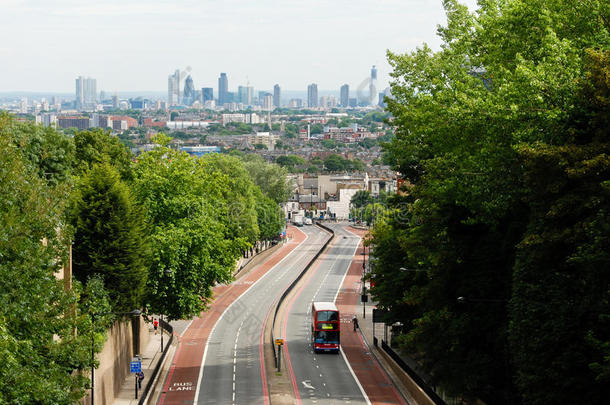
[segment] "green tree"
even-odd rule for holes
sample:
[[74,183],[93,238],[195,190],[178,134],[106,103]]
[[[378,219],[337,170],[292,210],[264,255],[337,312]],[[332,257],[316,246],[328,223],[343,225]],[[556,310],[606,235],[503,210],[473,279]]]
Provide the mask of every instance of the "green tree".
[[104,163],[108,163],[115,167],[119,172],[122,179],[126,180],[131,179],[131,163],[132,155],[129,149],[124,146],[117,137],[112,136],[109,132],[104,131],[100,129],[81,131],[75,134],[74,139],[76,150],[76,163],[77,173],[83,173],[92,168],[94,164]]
[[50,185],[46,176],[42,177],[38,167],[24,156],[24,151],[14,147],[10,118],[2,115],[0,122],[0,210],[0,360],[0,403],[38,403],[73,404],[83,396],[87,381],[78,371],[88,367],[90,346],[88,335],[74,334],[75,329],[80,329],[83,318],[70,309],[76,306],[78,298],[74,291],[66,290],[63,281],[56,278],[57,273],[68,258],[65,240],[57,232],[62,223],[66,189],[58,185]]
[[358,190],[352,197],[350,202],[353,207],[356,208],[360,208],[364,207],[373,202],[373,198],[367,190]]
[[[215,158],[196,159],[186,154],[162,146],[140,156],[135,166],[133,187],[138,200],[147,210],[152,256],[147,286],[147,302],[151,312],[167,314],[170,319],[181,319],[199,315],[207,306],[212,297],[212,287],[216,284],[230,281],[236,260],[244,249],[250,246],[249,242],[258,235],[255,215],[245,222],[245,229],[240,229],[242,212],[233,213],[228,198],[245,190],[230,186],[232,181],[239,183],[248,178],[245,170],[233,173],[222,170],[221,157]],[[247,200],[251,204],[247,209],[255,210],[254,200]],[[244,177],[231,178],[231,174]],[[237,158],[227,157],[229,162]],[[238,221],[231,215],[239,215]],[[256,228],[250,225],[253,220]]]
[[292,194],[293,188],[289,182],[287,177],[288,173],[286,169],[276,164],[272,164],[268,163],[259,155],[252,154],[244,156],[243,160],[247,171],[254,182],[261,190],[265,195],[275,200],[277,204],[287,201]]
[[[604,268],[607,230],[599,224],[606,221],[604,185],[607,126],[606,57],[598,49],[608,50],[608,6],[602,1],[576,3],[565,0],[543,1],[482,1],[476,16],[456,1],[446,0],[447,25],[438,29],[443,44],[437,53],[424,46],[407,55],[388,54],[394,77],[388,109],[396,126],[395,137],[385,148],[385,157],[413,186],[408,197],[389,200],[390,211],[373,231],[376,259],[374,296],[407,328],[400,340],[402,349],[416,358],[442,387],[469,400],[479,398],[490,404],[602,403],[606,392],[608,326],[607,319],[608,278],[596,270]],[[455,299],[460,296],[470,298],[461,304]]]
[[93,275],[101,275],[112,300],[114,311],[127,312],[141,307],[148,273],[147,260],[148,249],[145,231],[144,216],[140,214],[141,210],[135,203],[127,185],[120,180],[118,172],[106,162],[95,166],[86,172],[81,180],[75,197],[72,212],[72,223],[75,229],[73,255],[73,275],[84,284]]
[[324,166],[327,171],[335,172],[345,170],[347,162],[342,156],[335,154],[330,154],[324,161]]

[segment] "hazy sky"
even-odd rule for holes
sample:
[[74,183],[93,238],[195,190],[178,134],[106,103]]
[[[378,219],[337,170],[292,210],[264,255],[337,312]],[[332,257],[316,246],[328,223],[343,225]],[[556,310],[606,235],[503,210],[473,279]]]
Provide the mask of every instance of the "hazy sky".
[[[213,87],[216,96],[219,72],[227,72],[230,91],[248,81],[257,90],[268,90],[276,83],[287,90],[305,90],[308,83],[317,83],[320,90],[335,90],[346,82],[355,90],[368,76],[372,65],[377,65],[380,89],[387,85],[390,68],[385,58],[386,49],[404,54],[425,42],[437,50],[440,43],[436,35],[437,25],[446,21],[440,0],[157,0],[0,0],[0,92],[9,91],[73,92],[75,76],[82,75],[96,78],[98,91],[166,91],[168,75],[176,69],[190,70],[196,87]],[[473,10],[477,0],[461,0]]]

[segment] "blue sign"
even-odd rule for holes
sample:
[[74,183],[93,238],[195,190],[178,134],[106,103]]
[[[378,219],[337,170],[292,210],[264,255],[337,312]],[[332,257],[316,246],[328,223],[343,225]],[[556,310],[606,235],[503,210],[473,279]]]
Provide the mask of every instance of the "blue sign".
[[131,361],[130,364],[130,373],[136,373],[141,372],[141,361]]

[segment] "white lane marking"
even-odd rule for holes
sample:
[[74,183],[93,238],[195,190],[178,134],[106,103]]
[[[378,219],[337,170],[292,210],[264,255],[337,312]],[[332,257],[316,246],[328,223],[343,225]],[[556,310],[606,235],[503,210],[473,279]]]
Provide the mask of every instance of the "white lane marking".
[[303,386],[307,389],[310,389],[315,390],[315,387],[312,386],[310,380],[304,380],[306,381],[302,381]]
[[371,405],[371,403],[367,395],[359,381],[347,359],[343,350],[341,346],[340,351],[340,352],[344,361],[357,384],[364,398],[367,405]]
[[205,363],[206,358],[209,346],[209,342],[215,331],[217,326],[227,312],[235,303],[239,301],[241,297],[249,291],[257,284],[262,280],[268,275],[278,266],[285,260],[291,256],[298,248],[306,242],[310,235],[305,234],[305,239],[300,243],[288,254],[277,263],[247,289],[225,309],[216,322],[211,330],[207,340],[202,358],[195,394],[195,401],[198,401],[201,383],[203,378]]

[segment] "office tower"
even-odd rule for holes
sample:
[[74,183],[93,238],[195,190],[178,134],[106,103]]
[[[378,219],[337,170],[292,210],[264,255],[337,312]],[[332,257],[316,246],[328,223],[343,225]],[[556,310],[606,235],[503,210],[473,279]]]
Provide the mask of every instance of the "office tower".
[[263,98],[263,109],[267,111],[270,111],[274,109],[274,97],[270,94],[266,94]]
[[204,103],[207,101],[209,101],[214,99],[213,94],[213,88],[203,88],[201,89],[202,97],[202,103],[206,104]]
[[180,71],[177,69],[173,74],[168,76],[168,101],[167,99],[168,106],[175,105],[179,104],[180,100]]
[[196,97],[193,81],[190,75],[189,74],[185,80],[183,95],[183,104],[191,106],[195,100],[195,95]]
[[349,102],[349,86],[348,84],[344,84],[340,89],[340,102],[341,106],[346,107],[348,106]]
[[119,108],[119,101],[118,94],[117,96],[116,94],[112,96],[112,108],[116,110],[117,109]]
[[307,98],[308,102],[308,107],[317,107],[318,105],[318,93],[317,84],[310,84],[307,89],[307,94],[308,94]]
[[243,103],[245,105],[252,105],[253,98],[254,88],[250,86],[238,86],[237,102],[239,103]]
[[369,102],[371,105],[374,101],[377,91],[376,93],[377,79],[377,70],[374,64],[371,70],[371,80],[369,86]]
[[218,102],[219,106],[221,106],[227,102],[228,102],[227,98],[228,88],[228,81],[226,73],[221,73],[219,78],[218,81]]
[[279,108],[281,106],[280,92],[281,90],[279,84],[275,84],[274,86],[273,97],[273,105],[277,108]]
[[75,106],[77,110],[89,109],[93,109],[97,100],[96,79],[80,76],[76,80],[76,88],[75,94],[76,98],[75,102]]

